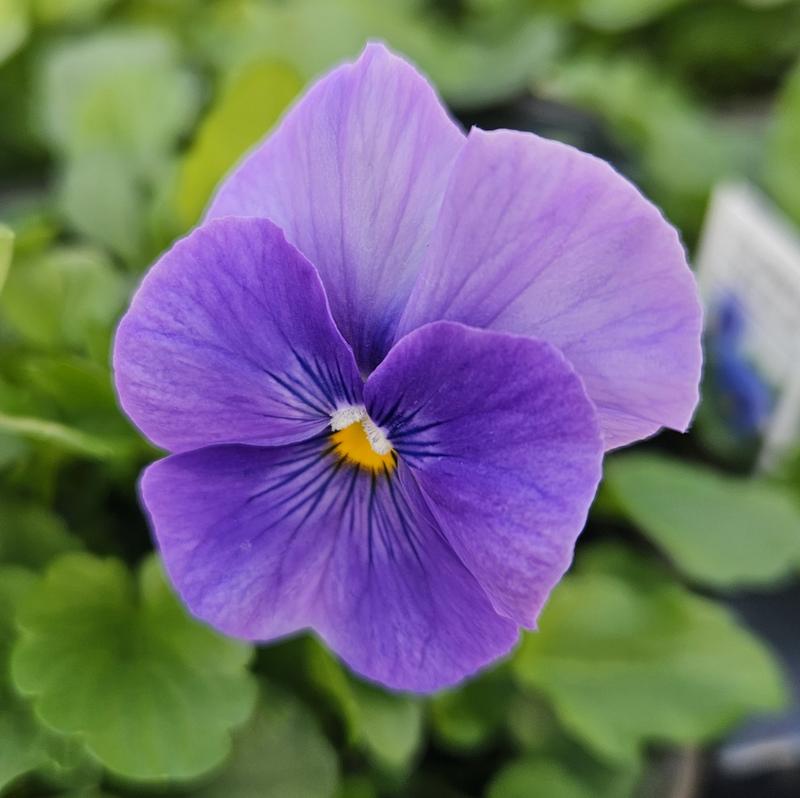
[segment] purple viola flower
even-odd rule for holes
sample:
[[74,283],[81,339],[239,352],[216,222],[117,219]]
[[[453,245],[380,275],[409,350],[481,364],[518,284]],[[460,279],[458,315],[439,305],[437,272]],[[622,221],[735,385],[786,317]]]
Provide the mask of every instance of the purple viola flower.
[[140,489],[168,574],[191,612],[229,635],[263,642],[310,627],[359,674],[394,688],[427,692],[456,682],[512,649],[521,627],[532,627],[548,595],[568,567],[600,477],[603,452],[649,435],[664,426],[685,430],[698,399],[701,318],[695,286],[676,232],[634,188],[605,163],[568,146],[522,132],[471,130],[467,136],[450,120],[431,87],[412,67],[379,45],[369,45],[356,63],[335,69],[310,89],[272,134],[221,184],[203,225],[173,247],[147,274],[117,332],[114,361],[121,405],[148,438],[172,454],[146,469]]

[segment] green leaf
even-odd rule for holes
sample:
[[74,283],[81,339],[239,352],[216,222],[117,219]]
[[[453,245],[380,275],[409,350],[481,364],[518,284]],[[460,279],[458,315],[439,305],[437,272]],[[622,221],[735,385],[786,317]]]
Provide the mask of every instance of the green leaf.
[[307,678],[328,700],[336,711],[342,718],[348,743],[356,745],[363,736],[362,720],[359,704],[352,688],[353,679],[349,676],[340,663],[321,642],[311,636],[304,638],[304,653]]
[[2,291],[11,262],[14,242],[14,235],[13,231],[0,223],[0,291]]
[[526,635],[512,665],[521,684],[540,690],[550,699],[563,726],[591,746],[602,757],[616,761],[634,761],[646,742],[689,744],[703,742],[729,728],[749,713],[777,709],[785,698],[781,675],[769,652],[721,606],[692,594],[672,581],[666,573],[647,561],[615,547],[600,547],[580,563],[581,567],[557,587],[541,618],[539,633]]
[[9,433],[36,441],[54,445],[56,447],[73,454],[99,460],[111,460],[127,456],[128,451],[113,444],[98,436],[91,435],[51,420],[30,417],[14,416],[0,413],[0,433]]
[[58,45],[45,54],[43,63],[38,102],[44,135],[55,148],[71,157],[99,151],[115,151],[129,157],[135,172],[141,175],[156,176],[162,159],[176,144],[193,120],[199,101],[198,86],[193,76],[180,67],[176,45],[168,34],[155,30],[130,28],[104,31]]
[[637,775],[636,769],[618,771],[607,769],[597,765],[587,766],[586,762],[536,756],[513,761],[502,768],[493,779],[487,791],[487,798],[530,798],[536,794],[550,798],[630,798]]
[[563,62],[548,81],[535,89],[559,101],[579,106],[599,115],[607,124],[616,138],[634,157],[633,176],[663,208],[669,218],[680,226],[684,235],[698,233],[710,191],[720,180],[748,169],[758,146],[757,138],[724,124],[692,99],[682,84],[665,75],[663,69],[645,56],[612,56],[589,53]]
[[773,128],[767,144],[764,179],[767,187],[774,198],[794,221],[800,224],[800,159],[796,156],[800,150],[800,61],[790,74],[775,106]]
[[69,158],[64,167],[59,190],[59,207],[68,226],[78,233],[104,245],[128,262],[133,263],[142,260],[145,243],[144,214],[146,198],[139,185],[132,165],[125,154],[109,149],[98,149]]
[[196,798],[264,798],[269,795],[284,798],[330,798],[336,790],[338,778],[338,763],[335,751],[319,729],[313,716],[303,704],[289,694],[273,687],[266,687],[254,715],[248,724],[236,734],[233,754],[223,773],[209,784],[191,793]]
[[70,534],[61,518],[42,506],[14,499],[0,498],[0,562],[13,564],[33,569],[39,569],[55,557],[66,552],[79,550],[82,546],[80,540]]
[[87,760],[86,754],[80,742],[45,729],[34,716],[29,705],[9,685],[9,655],[16,632],[15,621],[18,608],[36,584],[36,576],[20,566],[0,566],[0,741],[0,791],[20,777],[34,771],[53,784],[70,784],[91,782],[96,776],[97,767]]
[[194,143],[185,156],[180,173],[176,201],[182,224],[187,228],[196,222],[218,182],[249,148],[267,133],[302,87],[302,81],[294,70],[279,63],[259,61],[248,65],[226,87],[201,124]]
[[31,0],[38,21],[49,25],[85,23],[92,20],[118,0],[70,0],[69,4],[61,0]]
[[526,752],[540,752],[550,747],[563,736],[563,732],[555,716],[551,707],[542,696],[534,692],[517,694],[508,710],[505,721],[511,738],[518,748]]
[[338,792],[336,794],[336,798],[378,798],[378,794],[376,788],[366,777],[360,776],[348,776],[343,779]]
[[505,670],[501,669],[487,672],[456,689],[440,693],[432,699],[430,709],[433,730],[440,742],[449,748],[459,751],[471,751],[495,740],[506,719],[511,706],[519,700]]
[[685,4],[691,0],[581,0],[578,9],[578,15],[586,23],[601,30],[616,31],[629,29],[649,22],[663,15],[667,12],[680,5]]
[[[128,283],[101,253],[86,247],[61,247],[27,258],[17,258],[8,275],[5,288],[0,298],[0,308],[3,320],[24,339],[35,346],[53,350],[74,349],[93,352],[100,347],[98,340],[107,340],[112,325],[120,313],[128,295]],[[108,349],[104,350],[102,360],[106,362]]]
[[402,774],[410,767],[421,746],[423,730],[423,707],[419,701],[408,696],[390,693],[362,682],[353,681],[352,688],[358,706],[362,733],[361,743],[377,765],[391,773]]
[[248,719],[257,694],[246,666],[251,653],[249,647],[223,638],[190,618],[167,586],[158,563],[153,557],[145,562],[135,580],[119,560],[102,560],[86,554],[68,554],[55,561],[20,610],[21,637],[12,656],[12,674],[18,690],[33,697],[37,714],[54,730],[82,735],[90,752],[113,773],[137,780],[191,779],[218,766],[230,752],[230,730]]
[[419,700],[407,695],[386,692],[356,679],[349,675],[334,656],[315,638],[307,637],[305,649],[306,667],[309,679],[331,702],[343,717],[349,742],[363,749],[377,766],[392,775],[400,775],[410,767],[421,745],[423,730],[423,707]]
[[0,0],[0,65],[9,58],[25,43],[30,31],[30,27],[25,0]]
[[622,511],[694,581],[720,588],[765,586],[800,570],[800,510],[789,491],[762,481],[724,476],[709,469],[654,455],[627,455],[610,459],[606,467],[606,484]]
[[0,741],[0,790],[22,775],[46,763],[46,755],[42,742],[42,731],[25,705],[7,685],[8,675],[8,659],[11,642],[15,633],[14,624],[16,606],[24,595],[28,592],[35,581],[35,576],[24,569],[11,566],[0,566]]

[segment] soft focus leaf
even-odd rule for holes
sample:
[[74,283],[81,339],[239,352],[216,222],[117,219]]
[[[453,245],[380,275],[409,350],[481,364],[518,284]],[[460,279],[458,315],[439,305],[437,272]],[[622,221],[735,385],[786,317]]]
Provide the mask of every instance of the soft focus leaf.
[[0,498],[0,563],[11,563],[33,569],[39,569],[57,555],[81,549],[81,543],[77,538],[70,534],[61,518],[42,506],[13,499]]
[[636,777],[635,770],[618,772],[596,767],[590,769],[574,767],[574,763],[539,756],[516,760],[503,767],[493,779],[487,792],[487,798],[529,798],[540,795],[547,798],[630,798]]
[[653,455],[628,455],[609,460],[606,467],[606,484],[621,509],[637,527],[663,549],[679,568],[693,580],[719,588],[766,585],[800,571],[800,509],[789,492],[761,481],[723,476],[705,468]]
[[776,106],[772,134],[768,142],[764,177],[767,187],[781,207],[800,225],[800,159],[797,155],[800,151],[800,62],[786,81]]
[[43,727],[35,717],[28,703],[9,686],[9,656],[16,631],[15,624],[17,609],[34,588],[36,581],[34,574],[18,566],[0,565],[0,743],[0,792],[19,777],[34,771],[52,784],[64,784],[91,783],[97,776],[97,767],[89,761],[80,741],[57,734]]
[[17,51],[24,43],[29,33],[29,23],[26,0],[0,0],[0,65]]
[[688,2],[691,0],[581,0],[578,7],[578,15],[585,22],[599,29],[615,31],[631,28],[648,22],[677,6]]
[[670,219],[684,228],[684,235],[698,232],[710,191],[721,179],[749,168],[753,155],[753,138],[745,133],[724,125],[690,97],[682,85],[672,80],[654,63],[644,57],[598,55],[580,55],[560,65],[554,76],[536,87],[552,98],[584,108],[600,116],[631,155],[635,164],[633,178],[642,183],[655,202],[662,206]]
[[[16,258],[13,267],[9,272],[5,288],[0,298],[0,315],[21,336],[32,344],[47,349],[68,349],[91,350],[99,338],[107,340],[112,323],[118,316],[127,297],[128,289],[126,281],[100,253],[84,247],[60,247],[27,259]],[[107,360],[107,349],[101,359]]]
[[551,708],[544,698],[536,693],[528,693],[516,695],[507,712],[506,723],[510,737],[520,749],[526,752],[539,752],[551,746],[553,742],[561,736],[562,732]]
[[245,669],[250,653],[248,646],[222,638],[190,618],[167,587],[156,559],[146,561],[135,580],[118,560],[100,560],[89,555],[69,554],[55,561],[20,610],[19,621],[23,634],[13,653],[12,673],[19,691],[34,697],[37,714],[51,727],[61,732],[81,734],[92,754],[114,773],[138,780],[189,779],[217,767],[230,752],[230,730],[248,719],[256,696],[255,686]]
[[332,703],[343,718],[350,743],[363,749],[377,766],[393,775],[402,774],[411,764],[421,745],[423,730],[423,707],[419,700],[407,695],[387,692],[355,679],[347,673],[337,659],[316,639],[308,637],[305,646],[306,666],[309,679]]
[[431,704],[431,719],[433,729],[437,737],[445,746],[457,750],[471,750],[487,744],[496,739],[498,732],[502,727],[511,708],[519,699],[514,692],[514,688],[504,669],[488,671],[457,689],[441,693],[433,698]]
[[14,239],[14,232],[0,223],[0,291],[2,291],[11,262],[13,249]]
[[355,745],[363,736],[363,731],[360,707],[352,687],[353,681],[341,664],[322,643],[312,636],[305,638],[303,648],[305,660],[305,667],[309,682],[317,688],[328,700],[342,720],[348,742]]
[[18,777],[44,764],[47,758],[43,743],[43,733],[22,700],[16,696],[8,685],[8,659],[10,646],[14,633],[14,619],[16,605],[35,581],[34,575],[18,567],[0,566],[0,742],[0,791]]
[[112,459],[127,455],[126,449],[113,444],[100,437],[85,433],[54,421],[39,418],[16,416],[0,413],[0,433],[9,433],[33,440],[50,444],[76,455],[103,460]]
[[168,34],[154,30],[119,29],[105,31],[60,45],[48,53],[43,65],[40,101],[43,132],[54,148],[70,156],[108,150],[126,154],[137,173],[147,175],[156,173],[165,152],[169,151],[194,118],[198,103],[198,91],[193,77],[179,66],[177,49]]
[[116,0],[70,0],[66,2],[62,0],[30,0],[38,21],[45,24],[84,23],[92,19],[118,1]]
[[229,84],[202,123],[192,146],[185,157],[180,174],[176,200],[181,221],[186,228],[196,222],[218,182],[246,151],[269,131],[301,88],[302,82],[294,70],[279,63],[268,61],[249,64]]
[[26,387],[35,392],[37,398],[47,403],[48,418],[34,417],[24,418],[10,412],[5,420],[9,429],[13,429],[33,440],[39,440],[75,454],[103,460],[123,460],[148,452],[147,446],[119,410],[108,367],[85,358],[74,356],[34,356],[20,363],[20,378]]
[[191,794],[197,798],[264,798],[269,795],[284,798],[330,798],[336,790],[338,765],[335,752],[318,728],[314,717],[298,700],[274,687],[264,688],[259,705],[249,723],[236,734],[233,755],[221,775],[210,783]]
[[144,250],[143,212],[145,199],[137,182],[137,177],[127,157],[122,153],[111,150],[99,149],[77,155],[66,162],[59,192],[59,202],[64,218],[73,230],[104,245],[127,261],[134,263]]
[[387,692],[355,680],[352,686],[358,707],[363,735],[362,744],[378,765],[390,772],[401,773],[409,768],[421,745],[423,730],[422,724],[423,716],[421,703],[411,697]]
[[721,606],[687,592],[652,564],[621,549],[608,548],[585,560],[577,573],[565,579],[553,594],[541,618],[539,633],[527,635],[512,665],[520,682],[547,694],[564,726],[608,760],[633,761],[646,741],[679,744],[698,743],[722,732],[748,713],[779,708],[784,696],[781,676],[769,653]]
[[336,795],[336,798],[378,798],[378,794],[376,788],[366,777],[351,776],[344,778]]

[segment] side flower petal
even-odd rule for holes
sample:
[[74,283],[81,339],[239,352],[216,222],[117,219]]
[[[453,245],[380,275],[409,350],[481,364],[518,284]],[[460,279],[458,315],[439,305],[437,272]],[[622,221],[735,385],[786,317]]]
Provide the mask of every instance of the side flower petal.
[[427,691],[450,685],[507,652],[517,640],[517,624],[497,615],[479,584],[452,551],[426,507],[402,463],[391,475],[370,473],[338,458],[326,435],[286,447],[218,446],[175,455],[151,465],[143,477],[141,490],[169,576],[192,613],[229,635],[263,641],[307,627],[315,628],[347,663],[361,675],[396,689]]
[[406,62],[388,52],[382,45],[370,44],[356,63],[340,67],[312,87],[270,136],[222,184],[208,211],[208,218],[230,215],[267,217],[275,222],[318,269],[330,301],[334,319],[352,347],[361,370],[369,371],[382,359],[392,342],[396,325],[420,266],[454,159],[465,137],[447,115],[427,81]]
[[549,593],[571,563],[575,541],[583,527],[600,478],[603,448],[594,409],[573,369],[555,348],[539,340],[473,329],[450,322],[438,322],[419,328],[400,341],[365,384],[365,401],[370,416],[385,432],[400,460],[408,464],[433,515],[456,552],[490,597],[497,611],[531,628]]
[[224,442],[276,445],[304,439],[326,428],[337,405],[359,402],[362,384],[350,350],[331,319],[322,285],[312,265],[286,241],[280,229],[265,219],[227,219],[210,222],[176,244],[151,270],[144,279],[118,329],[114,349],[114,367],[117,390],[124,410],[154,443],[174,452]]
[[523,132],[472,130],[454,169],[427,258],[400,325],[399,336],[434,319],[449,319],[479,327],[538,337],[557,346],[577,370],[598,410],[607,449],[620,446],[656,432],[663,425],[684,431],[697,404],[701,359],[700,341],[701,313],[696,288],[676,232],[638,191],[604,162],[565,145]]

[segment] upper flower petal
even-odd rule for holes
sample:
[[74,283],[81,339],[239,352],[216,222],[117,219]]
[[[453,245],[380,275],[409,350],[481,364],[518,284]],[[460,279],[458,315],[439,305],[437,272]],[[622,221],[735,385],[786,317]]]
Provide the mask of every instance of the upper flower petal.
[[418,271],[453,163],[465,138],[448,117],[430,85],[411,66],[379,45],[371,44],[355,64],[340,67],[312,87],[265,142],[256,149],[220,187],[207,216],[261,216],[273,220],[318,269],[329,298],[334,319],[353,348],[359,366],[367,372],[383,358],[394,337],[394,331]]
[[375,475],[337,458],[325,434],[306,442],[280,447],[221,446],[175,455],[151,465],[142,480],[142,493],[169,576],[192,613],[228,634],[261,641],[311,626],[361,675],[397,689],[428,691],[454,683],[511,649],[517,638],[517,625],[496,614],[481,587],[448,546],[402,462],[392,476]]
[[367,381],[364,392],[367,409],[375,423],[382,426],[401,460],[409,466],[435,518],[453,548],[490,597],[496,610],[523,625],[533,626],[544,601],[571,562],[575,540],[582,529],[600,477],[603,448],[594,409],[574,371],[561,354],[549,344],[529,338],[473,329],[447,321],[424,326],[402,339]]
[[277,444],[303,439],[325,429],[336,406],[360,401],[361,381],[351,353],[332,320],[320,280],[312,265],[285,239],[280,229],[265,219],[226,219],[208,223],[175,245],[146,275],[119,327],[115,340],[114,365],[116,384],[122,406],[140,429],[156,444],[174,452],[222,442]]
[[480,327],[539,337],[557,346],[577,370],[597,408],[607,449],[650,435],[664,425],[684,431],[697,404],[701,359],[700,341],[701,311],[694,282],[677,234],[655,207],[606,163],[566,145],[522,132],[472,130],[454,168],[428,255],[401,322],[398,336],[435,319],[449,319]]

